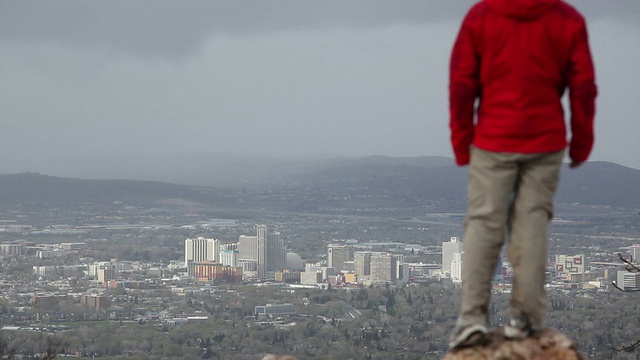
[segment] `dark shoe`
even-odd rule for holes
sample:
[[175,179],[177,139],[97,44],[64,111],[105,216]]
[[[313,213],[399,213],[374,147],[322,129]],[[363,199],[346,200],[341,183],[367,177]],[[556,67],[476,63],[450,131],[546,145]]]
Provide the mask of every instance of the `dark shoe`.
[[483,325],[476,324],[472,324],[461,329],[451,338],[451,342],[449,344],[449,350],[458,350],[464,348],[482,344],[486,343],[487,328]]
[[504,327],[504,336],[509,339],[523,339],[529,337],[533,333],[533,329],[531,325],[524,318],[520,317],[514,317],[509,319],[508,323]]

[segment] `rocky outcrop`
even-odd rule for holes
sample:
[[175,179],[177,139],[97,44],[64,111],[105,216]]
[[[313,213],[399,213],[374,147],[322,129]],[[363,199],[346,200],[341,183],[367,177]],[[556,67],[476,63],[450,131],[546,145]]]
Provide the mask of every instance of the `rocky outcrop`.
[[576,349],[573,340],[558,331],[551,329],[544,329],[538,331],[528,338],[520,340],[508,340],[504,338],[502,329],[495,329],[489,335],[488,342],[484,344],[447,353],[443,360],[583,360],[583,358]]

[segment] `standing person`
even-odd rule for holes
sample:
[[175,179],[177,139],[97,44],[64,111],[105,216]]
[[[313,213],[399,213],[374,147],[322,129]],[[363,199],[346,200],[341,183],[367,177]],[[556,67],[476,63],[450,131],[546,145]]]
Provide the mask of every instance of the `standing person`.
[[[487,326],[492,276],[507,233],[509,240],[508,257],[514,269],[514,276],[508,321],[503,330],[506,338],[524,338],[543,325],[547,303],[544,287],[548,245],[547,228],[553,213],[553,197],[559,182],[560,167],[567,144],[571,168],[576,168],[586,161],[592,149],[596,86],[585,21],[582,15],[562,0],[484,0],[473,6],[466,15],[453,48],[450,65],[450,119],[451,139],[456,161],[459,166],[469,165],[468,196],[468,210],[465,227],[462,279],[462,304],[450,345],[451,350],[484,342]],[[565,89],[569,90],[571,136],[568,144],[561,98]]]

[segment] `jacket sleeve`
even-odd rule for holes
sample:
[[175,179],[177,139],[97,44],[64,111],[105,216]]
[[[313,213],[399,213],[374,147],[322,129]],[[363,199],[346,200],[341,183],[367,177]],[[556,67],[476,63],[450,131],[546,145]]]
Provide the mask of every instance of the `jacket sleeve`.
[[470,13],[463,22],[453,47],[450,62],[449,97],[451,141],[457,165],[467,165],[470,160],[470,148],[474,135],[474,111],[475,101],[479,94],[479,55],[474,42],[474,36],[472,27],[470,23]]
[[570,124],[571,128],[571,138],[569,146],[569,156],[573,162],[583,162],[587,160],[591,151],[594,140],[594,136],[593,125],[595,113],[595,100],[597,93],[597,87],[595,81],[595,73],[589,45],[586,25],[583,19],[580,29],[574,42],[571,56],[568,81],[571,116]]

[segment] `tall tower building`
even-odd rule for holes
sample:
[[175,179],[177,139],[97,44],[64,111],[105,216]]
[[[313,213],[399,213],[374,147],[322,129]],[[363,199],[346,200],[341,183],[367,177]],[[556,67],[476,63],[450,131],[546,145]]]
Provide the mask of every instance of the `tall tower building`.
[[248,275],[257,274],[258,252],[257,240],[257,236],[240,235],[238,245],[238,266],[243,267],[243,273]]
[[268,231],[267,226],[258,224],[256,238],[257,236],[258,256],[258,277],[265,278],[268,272],[283,271],[286,266],[286,248],[279,232]]
[[354,255],[352,247],[347,245],[329,244],[327,247],[327,252],[328,267],[333,267],[338,273],[346,268],[344,262],[354,260]]
[[453,260],[451,263],[450,272],[450,276],[453,282],[456,283],[461,283],[462,281],[462,268],[463,264],[462,257],[462,253],[458,252],[453,254]]
[[198,237],[196,238],[187,238],[185,241],[185,262],[189,275],[193,277],[193,265],[195,262],[210,261],[218,263],[220,262],[220,254],[219,250],[220,244],[219,240],[211,238]]
[[220,253],[221,261],[220,263],[225,266],[238,267],[238,250],[221,250]]
[[267,232],[266,236],[267,238],[266,245],[267,243],[267,271],[283,271],[286,267],[286,249],[284,241],[281,237],[279,232],[272,231],[274,232]]
[[371,274],[370,276],[373,281],[395,283],[397,279],[397,257],[391,254],[387,253],[373,253],[371,256]]
[[359,251],[354,253],[354,273],[361,277],[370,275],[371,264],[371,260],[372,252],[364,251]]
[[256,236],[251,236],[241,235],[239,239],[238,248],[238,262],[244,267],[248,266],[255,262],[256,273],[259,278],[265,278],[269,272],[282,271],[286,268],[286,248],[283,240],[280,236],[280,232],[269,232],[266,225],[256,225]]
[[454,259],[454,254],[462,252],[462,245],[460,242],[458,237],[451,237],[449,242],[442,242],[442,271],[450,271],[451,267],[451,264]]
[[240,235],[238,244],[237,248],[239,253],[238,256],[239,260],[257,261],[258,259],[257,236]]
[[260,224],[257,228],[257,252],[258,256],[257,267],[257,272],[258,278],[267,278],[267,231],[266,226]]
[[629,250],[630,254],[631,257],[632,255],[632,260],[634,264],[640,263],[640,244],[635,244],[631,246]]
[[226,243],[224,244],[220,244],[219,250],[220,254],[220,264],[227,266],[238,267],[238,260],[239,256],[238,245],[237,243]]

